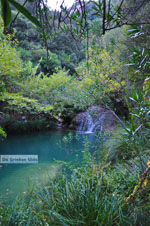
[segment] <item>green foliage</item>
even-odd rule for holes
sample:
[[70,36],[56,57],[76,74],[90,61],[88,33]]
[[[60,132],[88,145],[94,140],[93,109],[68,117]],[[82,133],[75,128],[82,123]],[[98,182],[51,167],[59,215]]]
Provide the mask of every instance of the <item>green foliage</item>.
[[95,102],[95,98],[92,98],[92,95],[88,92],[88,88],[90,87],[89,81],[85,79],[85,80],[80,81],[68,75],[67,72],[59,71],[55,73],[49,77],[47,75],[41,74],[40,74],[36,76],[29,76],[21,82],[18,82],[18,87],[23,93],[23,95],[36,99],[42,103],[49,103],[54,106],[54,115],[64,114],[64,116],[73,114],[75,108],[76,109],[85,109],[93,103]]
[[12,110],[18,112],[20,114],[26,113],[29,112],[31,114],[35,114],[46,113],[50,112],[53,108],[53,106],[51,105],[40,105],[37,101],[37,100],[25,97],[20,93],[3,93],[0,97],[0,101],[1,101],[8,104],[7,105],[6,109]]
[[[26,118],[27,121],[33,118],[38,119],[45,115],[49,115],[50,118],[53,107],[51,104],[45,104],[38,102],[38,100],[33,98],[29,98],[22,95],[20,91],[19,87],[17,87],[17,83],[21,81],[22,83],[29,76],[34,77],[37,72],[39,65],[33,66],[31,62],[26,63],[23,69],[23,63],[20,58],[20,54],[16,49],[17,42],[14,38],[14,35],[7,35],[7,37],[3,35],[1,30],[0,58],[0,93],[1,109],[2,113],[8,114],[11,121],[16,120],[21,122],[25,128],[27,124],[23,124],[22,116]],[[7,127],[9,119],[6,119],[5,122],[6,127]],[[10,127],[14,127],[14,122],[10,123]],[[44,121],[43,125],[47,126]],[[16,128],[19,128],[18,124]],[[11,130],[10,128],[6,129]],[[3,29],[3,27],[0,28]],[[33,125],[30,126],[33,127]],[[38,125],[37,121],[36,122]],[[2,129],[1,132],[2,134]]]
[[[13,35],[7,35],[7,37],[3,36],[0,36],[0,75],[1,81],[3,81],[9,84],[11,79],[15,78],[15,77],[19,76],[19,75],[22,70],[23,63],[22,62],[20,58],[20,56],[19,51],[18,53],[15,46],[16,44],[16,40],[13,40],[12,42]],[[1,29],[3,29],[2,23],[1,25],[0,23]]]
[[145,151],[149,150],[150,146],[149,142],[150,136],[150,132],[149,128],[141,128],[138,130],[137,131],[133,130],[132,125],[133,124],[128,124],[127,126],[128,130],[122,129],[123,128],[118,128],[110,138],[105,142],[103,146],[104,150],[103,156],[105,156],[108,161],[112,161],[112,163],[121,162],[125,162],[123,161],[131,159],[133,158],[142,156],[145,152]]
[[145,91],[141,90],[138,91],[134,90],[132,92],[132,96],[129,97],[129,98],[131,102],[128,101],[128,106],[131,116],[132,121],[134,120],[135,125],[136,123],[136,128],[141,127],[141,126],[146,127],[146,126],[149,121],[150,117],[149,112],[150,106],[150,102],[146,95],[147,93]]
[[[11,120],[6,123],[14,130],[25,131],[29,130],[34,131],[52,127],[44,118],[52,116],[58,120],[72,118],[76,112],[86,110],[90,105],[104,103],[109,105],[112,95],[117,93],[120,99],[123,92],[127,90],[126,95],[126,103],[129,113],[128,122],[124,122],[125,128],[117,129],[106,141],[104,134],[98,135],[99,141],[95,145],[96,151],[93,157],[89,151],[89,144],[85,139],[83,152],[83,161],[74,166],[67,163],[62,164],[62,171],[55,180],[47,183],[44,187],[39,187],[27,192],[24,196],[17,199],[14,204],[0,209],[0,223],[7,225],[129,225],[150,225],[150,201],[149,197],[150,187],[149,171],[150,167],[149,156],[150,125],[149,78],[149,41],[147,37],[148,26],[132,26],[129,31],[130,39],[126,37],[128,27],[109,32],[99,41],[98,37],[102,31],[102,26],[99,26],[98,21],[94,18],[95,27],[89,26],[93,29],[89,33],[89,42],[91,46],[88,50],[89,59],[87,63],[83,62],[79,64],[76,70],[78,74],[77,77],[68,75],[68,72],[56,69],[62,66],[67,68],[74,73],[75,66],[84,57],[80,48],[82,44],[77,48],[71,36],[59,33],[48,41],[49,58],[46,57],[46,50],[42,48],[39,39],[32,30],[31,24],[19,18],[17,23],[21,28],[17,36],[22,40],[20,47],[24,61],[27,57],[24,67],[16,48],[16,42],[13,35],[4,36],[2,25],[0,32],[0,101],[2,105],[0,110]],[[3,1],[1,0],[4,24],[5,28],[10,22],[10,14],[9,1],[29,19],[36,24],[39,25],[29,13],[16,2],[11,0]],[[116,3],[104,19],[113,26],[121,23],[121,14]],[[81,17],[81,12],[78,10],[70,15],[72,20],[84,30],[85,22]],[[95,3],[93,8],[98,16],[102,17],[102,1]],[[62,139],[65,145],[71,147],[72,133]],[[0,137],[7,137],[4,131],[0,126]],[[77,38],[80,34],[79,29],[73,27]],[[131,83],[130,91],[127,86],[127,77]],[[27,27],[29,29],[27,34],[21,31]],[[124,70],[125,64],[130,68]],[[94,40],[90,37],[94,33]],[[84,15],[88,16],[86,10]],[[29,54],[26,49],[30,49]]]
[[7,136],[7,135],[1,126],[0,127],[0,138],[6,138]]
[[56,89],[57,90],[62,89],[66,86],[65,85],[69,83],[70,77],[71,76],[67,76],[67,73],[62,71],[57,72],[59,73],[55,73],[49,77],[48,76],[43,74],[39,74],[38,76],[28,76],[28,78],[21,84],[20,85],[21,89],[24,90],[24,94],[28,94],[26,95],[31,96],[38,98],[36,99],[43,99],[43,100],[51,96],[52,92]]
[[2,7],[1,11],[1,15],[3,19],[4,23],[4,27],[6,27],[10,24],[11,20],[11,12],[10,3],[20,12],[26,17],[34,24],[37,26],[41,27],[40,23],[39,22],[35,17],[31,15],[29,11],[23,6],[14,0],[1,0],[1,5]]
[[38,70],[39,66],[40,63],[34,67],[33,66],[32,62],[30,61],[28,61],[28,62],[24,64],[24,67],[21,74],[26,78],[28,76],[35,76]]
[[135,84],[137,84],[141,86],[144,82],[145,79],[149,76],[150,62],[149,63],[150,57],[150,51],[149,49],[145,49],[145,47],[142,48],[139,46],[132,48],[132,54],[129,59],[129,66],[133,68],[135,71],[134,75],[133,75],[132,79],[134,79]]
[[78,67],[78,73],[82,76],[83,73],[84,75],[84,81],[88,81],[91,85],[95,83],[100,84],[102,89],[103,93],[108,93],[118,91],[125,85],[125,79],[123,73],[120,66],[121,62],[115,57],[111,56],[108,51],[99,49],[99,47],[90,49],[89,56],[89,62],[88,60],[89,69],[86,68],[85,65]]
[[3,81],[0,81],[0,92],[2,92],[2,93],[6,91],[5,84]]
[[[51,73],[56,72],[56,68],[58,67],[65,68],[70,71],[70,75],[75,73],[75,68],[80,60],[84,58],[84,55],[82,51],[83,47],[82,41],[81,43],[76,42],[73,38],[69,33],[65,34],[61,31],[56,28],[55,34],[56,35],[52,34],[52,29],[50,34],[48,34],[46,30],[45,34],[46,33],[48,49],[48,53],[49,57],[47,59],[47,51],[45,48],[45,43],[43,43],[42,34],[39,30],[35,30],[32,25],[33,24],[21,15],[18,15],[18,16],[13,26],[17,31],[15,35],[15,36],[19,42],[19,44],[18,48],[21,54],[21,57],[24,62],[30,61],[33,63],[34,67],[39,61],[42,57],[41,67],[40,70],[41,70],[45,73]],[[12,12],[14,15],[15,17],[16,11],[13,11]],[[32,8],[32,4],[30,4],[31,9]]]
[[[147,34],[147,33],[149,29],[149,25],[137,26],[138,25],[133,25],[128,28],[128,37],[126,41],[125,40],[125,44],[129,50],[128,62],[128,66],[132,73],[130,78],[135,88],[138,87],[141,89],[143,85],[145,78],[146,80],[149,76],[149,72],[150,64],[149,65],[150,57],[149,40]],[[145,11],[145,17],[147,14],[146,9],[144,9],[143,12]],[[149,4],[148,8],[148,10],[150,6]]]
[[61,63],[56,54],[49,51],[48,54],[48,59],[46,59],[46,52],[44,55],[43,59],[41,59],[41,63],[40,63],[42,71],[45,73],[49,73],[50,75],[56,72],[58,69],[59,68],[61,67]]
[[9,24],[11,20],[11,8],[10,8],[8,0],[4,1],[6,0],[1,0],[1,14],[4,22],[4,26],[7,27]]

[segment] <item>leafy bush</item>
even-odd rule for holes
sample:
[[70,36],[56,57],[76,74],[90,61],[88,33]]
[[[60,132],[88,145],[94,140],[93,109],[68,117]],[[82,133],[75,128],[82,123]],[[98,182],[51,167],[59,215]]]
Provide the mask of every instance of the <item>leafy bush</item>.
[[13,35],[8,34],[7,37],[2,34],[3,27],[1,21],[0,24],[0,62],[0,79],[7,84],[7,89],[9,84],[13,82],[13,79],[15,79],[15,77],[19,76],[19,75],[22,70],[23,64],[20,58],[20,54],[16,49],[17,41],[15,40],[13,40]]
[[91,93],[87,91],[89,87],[90,89],[91,84],[89,84],[89,81],[85,79],[86,80],[79,81],[75,78],[69,75],[65,72],[60,70],[56,73],[52,74],[49,78],[48,76],[41,73],[41,74],[34,76],[29,76],[21,82],[16,83],[19,91],[23,92],[23,96],[24,95],[37,100],[42,103],[49,103],[54,106],[54,115],[57,115],[64,112],[66,114],[68,111],[68,115],[73,113],[76,109],[85,109],[96,101],[96,97],[92,97],[92,90],[96,87],[92,88],[91,86]]
[[55,89],[59,91],[59,89],[63,89],[68,83],[70,79],[70,76],[67,76],[67,73],[62,71],[57,72],[59,73],[55,73],[49,77],[43,74],[39,74],[38,76],[29,76],[24,82],[19,84],[20,88],[24,93],[24,94],[29,96],[32,97],[43,100],[47,99],[51,97],[51,94]]
[[0,127],[0,138],[6,138],[7,136],[7,135],[1,126]]
[[79,66],[77,71],[80,75],[80,76],[84,78],[90,82],[90,84],[93,84],[93,82],[98,81],[98,83],[100,83],[104,93],[114,92],[115,91],[119,91],[125,84],[125,80],[121,66],[120,68],[121,63],[116,57],[112,56],[109,52],[104,49],[102,50],[97,47],[93,48],[91,48],[89,53],[90,55],[88,65],[89,63],[89,68],[88,70],[84,64]]
[[20,93],[9,93],[5,92],[0,96],[0,100],[3,102],[8,103],[7,109],[15,111],[19,113],[20,114],[24,114],[22,113],[29,112],[31,114],[33,114],[45,112],[46,113],[52,110],[53,108],[53,106],[51,105],[47,105],[43,106],[38,103],[37,100],[33,99],[30,99],[26,97],[22,97],[24,96]]

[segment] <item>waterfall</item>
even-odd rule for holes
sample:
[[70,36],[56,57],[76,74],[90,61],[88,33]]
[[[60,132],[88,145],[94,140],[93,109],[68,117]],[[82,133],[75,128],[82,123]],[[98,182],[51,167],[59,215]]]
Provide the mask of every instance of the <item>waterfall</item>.
[[79,132],[90,133],[98,131],[101,131],[107,129],[109,130],[110,129],[115,125],[116,120],[110,111],[105,109],[105,108],[98,106],[93,106],[90,108],[85,112],[80,113],[76,116],[75,120],[77,127],[77,131]]
[[88,112],[84,112],[86,113],[81,113],[80,116],[80,123],[77,129],[78,132],[84,132],[91,133],[93,132],[94,124],[93,120],[91,116]]

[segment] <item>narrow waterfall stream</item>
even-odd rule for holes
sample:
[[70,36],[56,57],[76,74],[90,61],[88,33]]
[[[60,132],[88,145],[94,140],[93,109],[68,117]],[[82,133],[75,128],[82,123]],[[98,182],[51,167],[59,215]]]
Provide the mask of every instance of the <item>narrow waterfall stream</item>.
[[79,126],[77,130],[79,132],[92,133],[95,125],[91,116],[88,112],[84,112],[86,113],[82,113],[81,121]]
[[77,125],[77,131],[83,133],[92,133],[98,131],[107,130],[111,130],[114,126],[116,122],[116,118],[114,116],[110,111],[105,109],[105,108],[97,106],[94,106],[90,108],[85,112],[79,113],[75,118],[74,120],[76,125]]

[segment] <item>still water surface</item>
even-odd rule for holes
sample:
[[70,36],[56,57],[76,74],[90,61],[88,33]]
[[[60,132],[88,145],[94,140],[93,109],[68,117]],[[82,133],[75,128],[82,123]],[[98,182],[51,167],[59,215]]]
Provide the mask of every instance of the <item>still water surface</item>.
[[81,157],[81,151],[83,147],[84,140],[87,138],[91,143],[94,138],[94,134],[88,134],[84,135],[73,132],[66,132],[61,130],[59,131],[54,131],[42,132],[34,134],[26,135],[18,135],[10,136],[4,141],[0,143],[0,155],[38,155],[38,164],[0,164],[0,201],[6,201],[10,202],[19,194],[25,194],[27,188],[31,187],[36,184],[43,184],[47,182],[50,178],[54,178],[57,173],[60,169],[58,168],[60,167],[56,160],[74,162],[78,154],[78,159],[82,158]]

